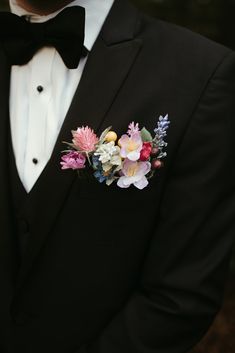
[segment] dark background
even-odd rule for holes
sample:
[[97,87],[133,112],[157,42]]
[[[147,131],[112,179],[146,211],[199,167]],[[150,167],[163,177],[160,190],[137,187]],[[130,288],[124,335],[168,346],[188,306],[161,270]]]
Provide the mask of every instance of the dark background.
[[[194,31],[206,36],[235,50],[235,0],[131,0],[134,4],[147,13],[158,18],[184,26]],[[202,341],[191,353],[235,353],[235,253],[232,258],[230,273],[228,277],[223,307],[205,338]],[[5,10],[8,9],[8,0],[0,0],[0,8]]]
[[189,28],[225,45],[235,49],[235,0],[132,0],[134,3],[148,13],[154,16]]

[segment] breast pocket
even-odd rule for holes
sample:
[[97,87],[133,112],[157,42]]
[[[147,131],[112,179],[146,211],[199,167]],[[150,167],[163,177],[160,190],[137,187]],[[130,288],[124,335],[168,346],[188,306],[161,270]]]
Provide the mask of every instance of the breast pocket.
[[148,186],[144,189],[140,190],[133,186],[123,189],[117,186],[115,182],[109,187],[104,183],[100,183],[92,176],[89,178],[81,178],[77,176],[63,209],[61,216],[61,223],[66,218],[66,234],[71,234],[76,241],[88,244],[90,246],[104,245],[113,246],[124,246],[132,247],[135,243],[148,237],[154,226],[158,212],[160,184],[156,178],[151,180]]

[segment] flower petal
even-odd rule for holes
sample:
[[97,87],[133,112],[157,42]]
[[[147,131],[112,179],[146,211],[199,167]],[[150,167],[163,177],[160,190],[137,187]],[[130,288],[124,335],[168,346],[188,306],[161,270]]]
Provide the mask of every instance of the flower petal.
[[137,161],[140,157],[140,152],[136,151],[133,151],[127,154],[127,158],[131,161]]
[[122,188],[127,188],[132,184],[128,182],[128,178],[124,176],[123,176],[119,178],[117,183],[117,187],[118,186]]
[[149,183],[146,177],[144,176],[143,178],[136,182],[134,184],[135,187],[141,190],[145,188]]

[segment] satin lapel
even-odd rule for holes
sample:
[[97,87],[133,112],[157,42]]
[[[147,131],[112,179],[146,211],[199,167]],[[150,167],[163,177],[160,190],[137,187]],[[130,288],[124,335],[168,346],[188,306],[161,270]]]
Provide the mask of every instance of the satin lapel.
[[[76,173],[68,171],[64,172],[60,170],[60,161],[61,151],[64,147],[62,141],[71,141],[71,131],[77,127],[83,125],[89,125],[97,131],[106,117],[107,113],[130,70],[137,55],[141,47],[141,41],[134,38],[134,30],[136,29],[137,11],[124,1],[116,1],[90,54],[89,55],[83,75],[60,133],[52,156],[47,166],[32,191],[30,197],[33,200],[35,208],[27,207],[24,211],[30,221],[32,237],[21,268],[18,285],[20,286],[30,270],[34,260],[38,254],[46,239],[68,196],[74,180],[77,176]],[[113,122],[107,121],[108,126]]]
[[[11,226],[11,211],[12,213],[10,202],[10,188],[8,174],[8,165],[7,160],[8,156],[9,120],[9,93],[10,67],[6,64],[5,56],[0,48],[0,164],[1,168],[0,175],[0,270],[3,274],[4,278],[8,277],[8,279],[13,276],[16,268],[16,255],[12,237]],[[3,286],[7,285],[2,282]]]

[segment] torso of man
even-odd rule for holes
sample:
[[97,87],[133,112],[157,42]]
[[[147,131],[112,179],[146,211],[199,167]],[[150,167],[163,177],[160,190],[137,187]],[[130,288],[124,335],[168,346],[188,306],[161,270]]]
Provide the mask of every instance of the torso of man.
[[[189,31],[145,15],[125,0],[107,0],[82,0],[70,3],[84,6],[86,13],[85,45],[89,51],[88,58],[82,59],[77,69],[71,71],[64,67],[59,55],[51,48],[42,48],[27,65],[11,68],[10,107],[12,140],[20,178],[28,194],[20,189],[9,143],[9,128],[8,95],[10,67],[4,40],[0,47],[0,167],[0,353],[180,353],[188,351],[199,341],[210,325],[219,309],[234,236],[235,174],[234,156],[235,112],[234,96],[235,86],[235,55],[231,50]],[[132,121],[152,132],[156,129],[159,115],[169,115],[170,126],[167,132],[167,155],[162,169],[157,172],[142,191],[135,187],[119,188],[115,182],[110,186],[100,182],[92,175],[82,178],[73,170],[61,170],[61,152],[64,148],[63,141],[71,141],[71,131],[83,125],[91,127],[99,135],[110,125],[120,139]],[[38,18],[27,13],[18,13],[30,16],[30,21]]]

